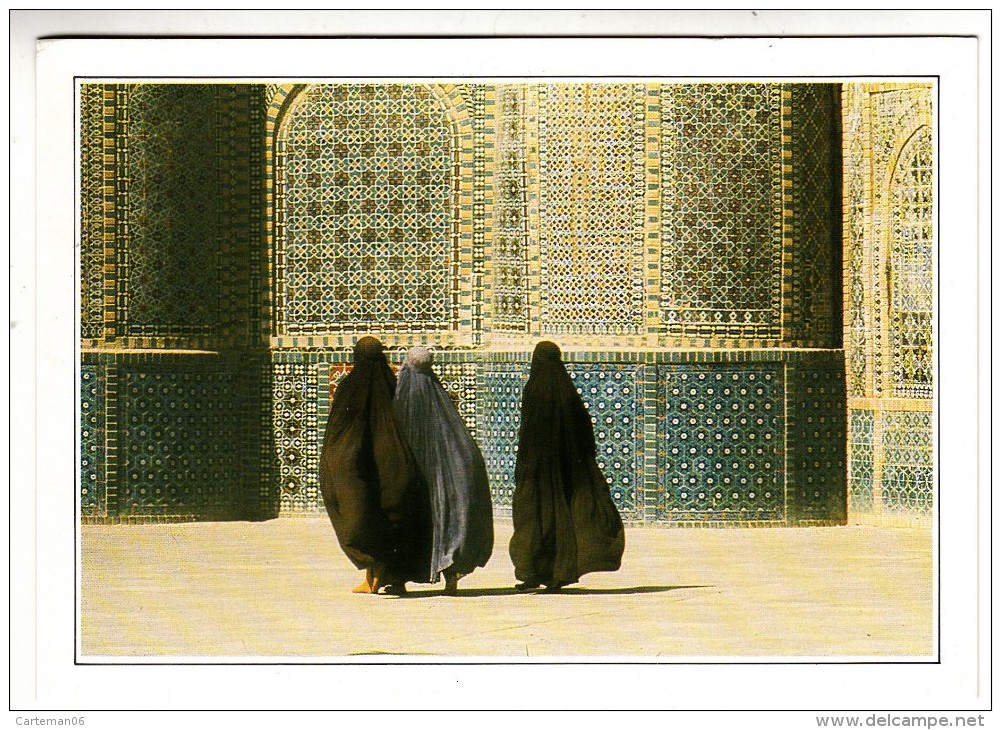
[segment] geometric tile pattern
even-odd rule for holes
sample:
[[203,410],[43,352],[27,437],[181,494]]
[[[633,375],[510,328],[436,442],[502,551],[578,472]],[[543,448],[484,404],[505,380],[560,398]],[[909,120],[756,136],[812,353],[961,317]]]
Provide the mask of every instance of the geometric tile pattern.
[[261,377],[271,366],[254,353],[196,353],[161,350],[144,352],[96,348],[82,351],[80,377],[80,480],[81,518],[90,521],[167,521],[209,519],[263,519],[278,515],[278,492],[271,465],[274,450],[271,436],[271,383]]
[[[484,327],[483,294],[485,279],[486,243],[487,231],[491,230],[487,202],[491,197],[487,169],[494,169],[496,145],[486,143],[487,127],[492,128],[496,123],[494,98],[485,84],[458,84],[444,87],[458,115],[460,109],[469,116],[465,124],[460,125],[459,141],[472,138],[472,166],[465,162],[459,162],[465,173],[458,180],[460,196],[458,217],[460,224],[459,264],[456,285],[457,290],[467,281],[471,281],[473,298],[471,315],[472,345],[481,344]],[[466,260],[468,232],[461,228],[461,220],[468,217],[471,209],[471,272]],[[469,155],[459,151],[460,160],[468,160]],[[473,191],[471,205],[467,196],[470,186]],[[460,326],[466,325],[466,319],[460,316]],[[472,174],[470,185],[470,166]]]
[[472,436],[476,438],[478,429],[476,405],[477,394],[476,387],[478,367],[476,363],[436,363],[432,366],[446,392],[450,397]]
[[138,84],[131,86],[128,98],[128,127],[129,153],[125,172],[129,182],[126,215],[130,223],[126,296],[128,326],[133,334],[151,334],[168,327],[194,332],[219,324],[221,263],[219,259],[220,211],[222,203],[216,142],[212,132],[217,111],[215,97],[221,87],[214,85],[182,84]]
[[[277,133],[273,202],[278,324],[306,334],[362,329],[426,331],[448,329],[456,323],[457,296],[468,284],[456,276],[467,238],[453,229],[470,224],[473,232],[473,289],[487,259],[494,294],[487,329],[522,333],[533,324],[550,333],[645,335],[651,305],[666,320],[677,315],[681,296],[700,325],[664,324],[667,332],[774,338],[778,306],[776,210],[781,210],[780,187],[792,179],[789,207],[793,241],[815,244],[829,234],[824,225],[825,159],[836,152],[823,125],[834,103],[827,84],[645,84],[450,85],[470,98],[443,100],[439,88],[421,84],[338,84],[310,86],[285,101]],[[86,158],[82,190],[94,191],[110,170],[97,170],[96,159],[120,159],[127,171],[115,180],[121,194],[109,200],[122,230],[84,226],[84,241],[119,235],[119,302],[128,309],[112,319],[132,335],[195,334],[234,318],[233,307],[260,313],[266,304],[233,279],[232,264],[258,258],[235,251],[234,240],[250,241],[256,209],[234,216],[235,200],[244,209],[252,196],[245,189],[261,145],[247,119],[251,102],[279,94],[284,87],[244,84],[137,84],[121,87],[119,104],[111,85],[96,85],[82,94],[81,152]],[[783,337],[816,340],[830,293],[822,274],[827,249],[820,245],[785,272],[791,293]],[[101,287],[98,249],[88,245],[81,284],[88,326],[96,329]],[[347,309],[383,312],[364,325],[334,322],[343,305],[332,297],[347,285]],[[444,215],[447,231],[419,251],[420,219],[436,225]],[[460,143],[475,148],[475,175],[453,164]],[[528,275],[542,274],[540,309],[527,307]],[[456,203],[458,177],[469,177],[475,199]],[[541,246],[539,268],[528,271],[530,236]],[[406,290],[428,294],[395,306],[393,296]],[[792,154],[791,173],[774,166],[783,152]],[[528,231],[530,198],[541,227]],[[402,200],[409,208],[398,216],[385,212]],[[714,133],[722,123],[736,132],[723,139]],[[305,319],[297,323],[285,316],[298,306]],[[465,102],[466,128],[453,118]],[[486,227],[491,230],[490,251],[482,251]],[[661,198],[658,205],[645,199],[649,187]],[[83,194],[94,213],[98,196]],[[791,86],[792,102],[776,101]],[[757,305],[768,323],[755,322]],[[347,235],[347,253],[336,239]],[[780,134],[791,121],[789,141]],[[647,111],[656,96],[658,112]],[[232,235],[234,217],[242,232]],[[652,255],[660,264],[647,271]],[[213,217],[205,209],[228,211]]]
[[[840,387],[829,368],[794,367],[785,386],[781,361],[693,363],[675,359],[650,366],[636,360],[616,361],[577,352],[566,364],[594,424],[597,459],[618,509],[625,519],[680,524],[779,524],[786,520],[831,520],[829,486],[841,479],[843,499],[844,423],[837,418]],[[352,366],[339,356],[328,363],[322,353],[276,353],[268,393],[271,446],[264,452],[274,488],[258,482],[246,444],[253,442],[253,402],[234,371],[201,371],[175,365],[121,367],[122,396],[110,407],[121,415],[122,427],[102,435],[104,410],[110,405],[102,390],[104,375],[96,366],[84,364],[82,372],[81,472],[84,486],[105,471],[100,444],[119,438],[122,476],[114,506],[106,511],[109,518],[247,516],[259,504],[267,509],[252,514],[315,514],[324,511],[317,484],[319,449],[333,391]],[[469,359],[444,358],[434,368],[485,456],[495,509],[509,511],[513,489],[522,393],[529,374],[527,361],[482,360],[474,355]],[[99,518],[105,514],[101,494],[83,486],[84,516]],[[900,474],[915,460],[900,457]],[[790,441],[789,459],[783,457],[783,441]],[[785,421],[783,400],[789,401],[790,417]],[[391,351],[391,361],[398,362],[403,352]]]
[[640,84],[551,84],[538,86],[540,195],[539,210],[540,273],[544,298],[540,315],[542,332],[554,334],[635,334],[643,331],[644,272],[645,132],[645,88]]
[[597,462],[608,483],[613,501],[623,517],[635,518],[642,503],[643,414],[639,383],[643,367],[635,364],[594,364],[568,363],[567,368],[575,385],[585,404],[594,426]]
[[457,143],[445,104],[425,85],[369,84],[310,85],[287,117],[278,156],[280,211],[285,220],[279,222],[283,267],[278,315],[287,333],[400,328],[422,331],[448,328],[453,316],[451,269],[455,260],[453,225],[457,169],[453,161]]
[[661,312],[668,334],[754,338],[777,338],[780,333],[782,242],[782,203],[781,84],[681,84],[664,87],[661,131],[662,189]]
[[670,521],[756,521],[783,520],[785,516],[783,485],[783,380],[781,370],[772,366],[703,368],[691,365],[671,366],[660,368],[659,389],[663,402],[659,423],[659,477],[661,481],[657,513],[659,519]]
[[[273,366],[272,420],[275,442],[274,451],[275,467],[280,483],[280,512],[285,515],[322,512],[324,507],[318,484],[319,455],[332,401],[338,384],[353,368],[350,364],[276,362]],[[435,363],[434,368],[474,437],[477,423],[475,391],[477,367],[475,363]]]
[[871,380],[867,353],[870,341],[868,335],[870,313],[866,304],[866,242],[866,212],[871,206],[869,186],[870,175],[866,147],[867,118],[863,111],[864,95],[857,92],[854,85],[848,85],[843,96],[844,173],[845,263],[844,271],[845,285],[844,317],[845,323],[844,343],[846,358],[848,393],[850,398],[864,398],[868,394],[867,385]]
[[883,412],[883,454],[882,497],[884,510],[891,511],[903,509],[920,512],[930,512],[934,502],[934,447],[932,437],[932,414],[925,412],[900,412]]
[[[930,132],[932,112],[930,88],[877,89],[869,95],[871,153],[868,162],[873,180],[869,213],[872,221],[867,246],[871,247],[871,265],[867,273],[871,283],[872,313],[874,395],[892,397],[900,384],[895,381],[898,375],[907,377],[904,366],[897,372],[894,365],[902,365],[900,353],[894,352],[894,307],[900,305],[909,316],[901,325],[918,333],[927,329],[923,313],[931,310],[930,295],[934,274],[930,266],[919,268],[931,258],[933,189]],[[902,279],[894,270],[896,265],[902,265],[903,288],[895,293],[893,278]],[[900,347],[921,349],[921,344],[898,341]],[[921,367],[922,357],[912,350],[910,354],[918,359],[911,367]]]
[[81,338],[95,346],[211,348],[259,338],[262,255],[258,243],[265,203],[261,188],[263,111],[260,86],[245,84],[82,84],[80,93],[81,211]]
[[789,221],[793,249],[791,266],[785,273],[792,300],[786,312],[786,330],[783,341],[806,347],[838,347],[841,339],[841,216],[840,183],[832,172],[841,166],[837,129],[840,122],[839,97],[836,87],[826,84],[787,84],[790,107],[787,111],[791,152],[790,209],[792,214]]
[[[493,193],[488,170],[495,170],[496,144],[487,142],[489,131],[496,125],[495,100],[492,86],[483,84],[451,84],[440,87],[447,96],[457,122],[458,156],[461,173],[458,177],[458,205],[456,215],[458,229],[457,266],[453,267],[454,283],[460,304],[458,322],[460,329],[471,328],[469,344],[478,345],[482,343],[485,328],[483,303],[487,277],[487,236],[491,229],[490,212]],[[471,309],[466,309],[468,293],[472,296]]]
[[489,363],[484,365],[480,375],[477,404],[480,416],[479,444],[485,460],[490,480],[492,499],[495,509],[510,510],[514,487],[522,392],[528,376],[528,364]]
[[933,198],[933,149],[930,129],[923,126],[904,148],[898,161],[891,189],[890,309],[889,322],[893,378],[893,396],[898,397],[931,397],[933,365],[932,359],[933,275],[932,229],[934,221]]
[[493,234],[493,267],[494,273],[493,296],[494,305],[493,316],[495,329],[525,332],[528,325],[527,284],[528,274],[527,197],[524,103],[525,88],[521,85],[504,85],[497,88],[500,118],[497,130],[497,171],[494,177]]
[[798,521],[844,519],[846,512],[846,430],[844,372],[843,366],[829,369],[814,369],[791,367],[787,369],[787,401],[789,410],[787,428],[788,447],[786,496],[791,519]]
[[242,469],[244,407],[237,377],[230,373],[160,372],[124,368],[122,394],[123,481],[119,493],[118,515],[206,515],[230,513],[246,499],[241,493]]
[[282,513],[311,512],[324,509],[318,488],[318,467],[319,459],[317,417],[318,387],[314,365],[308,364],[274,363],[273,369],[272,422],[275,442],[274,449],[275,469],[280,486]]
[[[589,412],[595,429],[597,459],[618,509],[625,519],[666,521],[678,524],[779,523],[785,519],[831,521],[824,508],[844,510],[844,422],[836,410],[843,407],[843,388],[830,379],[838,374],[826,368],[794,370],[789,396],[795,399],[789,424],[799,426],[791,441],[803,440],[803,449],[791,451],[791,470],[810,493],[797,496],[796,516],[787,513],[782,466],[784,433],[782,367],[779,363],[747,363],[727,365],[674,364],[657,367],[658,389],[671,394],[670,402],[648,404],[645,366],[636,362],[599,362],[587,359],[567,361],[567,368]],[[274,427],[282,481],[281,514],[314,513],[323,509],[316,487],[318,448],[336,383],[353,367],[347,362],[327,365],[311,356],[309,362],[275,364]],[[527,362],[439,361],[434,368],[485,456],[495,510],[509,511],[513,490],[522,392],[529,373]],[[674,487],[695,477],[695,486],[730,488],[729,496],[688,494],[662,495],[664,484],[648,485],[650,463],[645,453],[647,431],[658,428],[657,474],[666,479],[665,465],[673,468]],[[696,444],[685,461],[674,444]],[[659,500],[652,514],[644,509],[651,493]],[[391,362],[399,362],[403,352],[390,352]],[[329,380],[330,392],[318,385]],[[709,464],[708,458],[727,460]],[[666,412],[655,417],[659,406]]]
[[85,516],[100,516],[106,514],[105,489],[106,483],[105,460],[106,449],[105,434],[105,392],[106,380],[102,375],[100,368],[92,366],[81,366],[81,402],[80,472],[81,484],[80,490],[81,514]]
[[874,451],[874,411],[863,409],[853,409],[849,411],[850,423],[849,460],[850,510],[854,512],[867,513],[873,511]]
[[[495,508],[510,509],[522,392],[528,376],[527,354],[541,333],[567,345],[567,366],[594,422],[598,460],[623,517],[688,524],[782,522],[794,508],[813,520],[827,504],[808,479],[834,482],[838,471],[837,423],[810,422],[838,405],[838,390],[824,379],[831,366],[789,365],[810,353],[755,350],[762,343],[830,347],[839,295],[825,274],[839,264],[826,245],[837,232],[829,173],[840,154],[826,126],[838,106],[827,90],[794,84],[351,84],[199,84],[84,85],[81,95],[81,334],[86,343],[81,374],[81,474],[109,484],[80,494],[91,515],[171,516],[247,513],[253,501],[283,514],[323,512],[317,481],[319,449],[336,381],[351,368],[349,342],[357,331],[382,335],[390,361],[399,364],[414,332],[446,351],[434,367],[486,458]],[[928,187],[921,150],[897,200],[900,237],[924,235],[925,210],[909,202]],[[238,358],[222,369],[166,348],[218,350]],[[912,493],[914,456],[900,445],[894,479]],[[697,349],[709,340],[745,340],[741,355]],[[899,312],[923,311],[905,286],[898,297]],[[273,336],[270,350],[258,340],[226,339],[229,332]],[[914,326],[901,349],[916,354],[921,327]],[[472,331],[457,347],[448,336],[464,327]]]
[[104,263],[105,243],[104,239],[105,195],[104,165],[105,145],[105,93],[110,94],[113,100],[114,93],[97,84],[83,84],[80,88],[80,109],[81,119],[80,142],[81,175],[80,182],[81,226],[80,282],[81,286],[81,338],[86,339],[98,339],[103,336],[104,292]]

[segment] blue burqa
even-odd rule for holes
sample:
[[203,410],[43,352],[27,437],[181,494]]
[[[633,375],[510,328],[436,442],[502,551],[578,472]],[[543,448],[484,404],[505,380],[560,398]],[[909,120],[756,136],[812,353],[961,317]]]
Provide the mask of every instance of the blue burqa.
[[430,491],[433,531],[430,573],[434,582],[443,571],[450,569],[463,576],[486,564],[493,550],[492,504],[484,459],[455,406],[431,367],[431,353],[424,347],[413,347],[409,352],[397,375],[394,411],[401,430],[407,439],[420,472]]

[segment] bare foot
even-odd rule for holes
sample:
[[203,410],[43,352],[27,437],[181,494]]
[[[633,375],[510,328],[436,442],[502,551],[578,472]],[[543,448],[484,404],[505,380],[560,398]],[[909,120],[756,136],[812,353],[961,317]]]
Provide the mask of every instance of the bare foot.
[[368,569],[366,572],[365,579],[359,585],[352,589],[352,593],[361,594],[372,594],[377,592],[378,588],[378,581],[372,569]]

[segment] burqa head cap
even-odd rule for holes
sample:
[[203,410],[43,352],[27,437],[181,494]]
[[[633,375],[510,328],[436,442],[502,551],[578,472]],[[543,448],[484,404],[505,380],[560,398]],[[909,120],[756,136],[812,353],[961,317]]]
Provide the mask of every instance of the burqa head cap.
[[534,350],[532,359],[533,363],[538,362],[560,361],[561,357],[561,350],[556,344],[550,341],[542,341],[537,344]]
[[358,340],[354,347],[354,358],[356,362],[363,361],[376,361],[384,358],[382,343],[377,338],[370,336],[365,336]]
[[406,356],[405,364],[413,369],[426,371],[430,369],[430,365],[433,358],[431,351],[422,346],[414,346],[409,349]]

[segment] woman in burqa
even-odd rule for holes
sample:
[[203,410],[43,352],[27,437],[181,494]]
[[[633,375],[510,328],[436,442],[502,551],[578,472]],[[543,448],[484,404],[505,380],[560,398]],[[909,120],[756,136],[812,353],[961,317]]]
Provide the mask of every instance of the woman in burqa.
[[365,580],[353,590],[357,593],[377,593],[381,589],[396,595],[404,594],[406,581],[428,582],[431,529],[429,498],[405,439],[395,421],[392,404],[397,381],[384,354],[382,344],[375,337],[362,337],[354,346],[354,366],[337,387],[330,410],[320,460],[320,487],[327,511],[342,549],[355,566],[366,571]]
[[553,342],[539,342],[534,350],[529,378],[523,393],[513,501],[514,532],[509,546],[519,590],[532,590],[544,584],[550,592],[576,582],[587,572],[618,570],[624,549],[624,530],[620,516],[611,498],[608,485],[596,461],[596,448],[593,426],[585,406],[561,360],[561,351]]
[[432,355],[426,348],[417,346],[410,349],[399,371],[394,407],[398,422],[410,445],[424,481],[429,487],[433,524],[430,575],[434,583],[444,574],[446,594],[455,595],[459,578],[486,564],[492,553],[493,543],[492,503],[484,459],[455,406],[431,367]]

